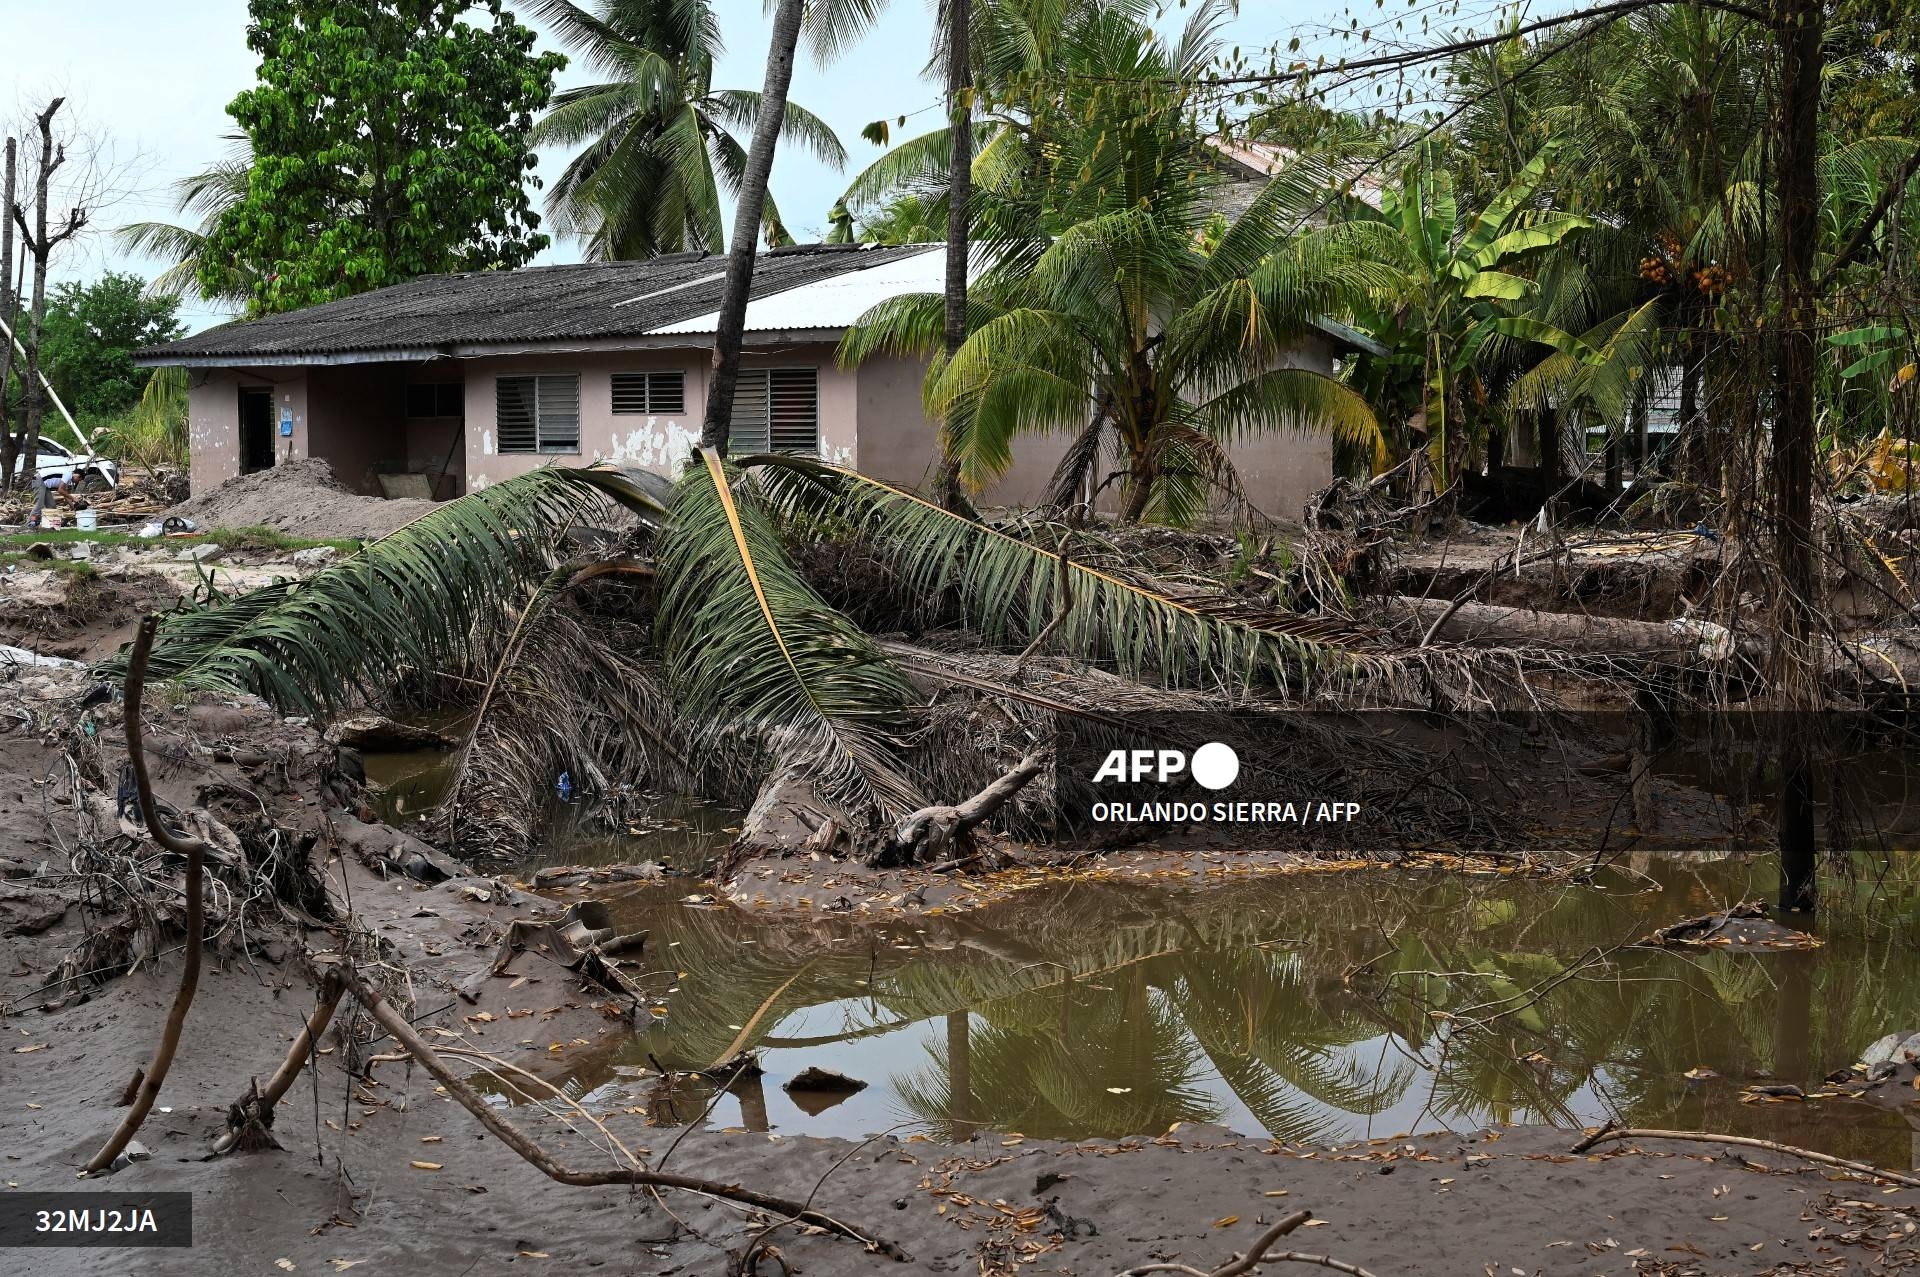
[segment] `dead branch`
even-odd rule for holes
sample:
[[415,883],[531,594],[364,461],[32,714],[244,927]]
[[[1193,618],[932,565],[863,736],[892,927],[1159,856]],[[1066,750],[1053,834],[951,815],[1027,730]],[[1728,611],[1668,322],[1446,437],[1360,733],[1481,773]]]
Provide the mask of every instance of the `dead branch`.
[[569,1168],[500,1115],[415,1032],[408,1020],[348,966],[336,965],[343,986],[369,1011],[379,1025],[496,1138],[555,1182],[575,1186],[638,1185],[691,1191],[794,1217],[799,1222],[847,1237],[898,1262],[910,1262],[912,1257],[894,1243],[809,1208],[805,1204],[727,1183],[633,1167],[598,1171]]
[[315,1009],[296,1037],[286,1057],[265,1088],[261,1090],[256,1080],[250,1084],[249,1092],[229,1108],[229,1130],[214,1143],[213,1152],[220,1155],[242,1144],[272,1145],[271,1131],[275,1108],[300,1075],[311,1058],[313,1050],[329,1024],[344,992],[344,986],[335,973],[330,973],[322,982]]
[[918,860],[938,858],[958,840],[989,819],[1045,769],[1050,757],[1048,749],[1038,749],[1027,754],[1012,768],[975,795],[956,806],[929,806],[911,814],[897,825],[887,847],[888,858],[911,863]]
[[1311,1221],[1312,1211],[1299,1210],[1279,1220],[1258,1237],[1249,1251],[1234,1254],[1226,1263],[1209,1272],[1186,1264],[1168,1262],[1139,1265],[1123,1271],[1116,1277],[1139,1277],[1143,1274],[1163,1272],[1181,1273],[1191,1277],[1239,1277],[1262,1265],[1286,1262],[1311,1264],[1362,1277],[1375,1277],[1365,1269],[1327,1256],[1293,1251],[1273,1252],[1268,1250],[1276,1240]]
[[125,682],[124,728],[126,745],[142,816],[153,839],[165,849],[186,857],[185,957],[179,987],[151,1061],[128,1110],[116,1130],[83,1169],[87,1175],[107,1170],[135,1135],[153,1106],[175,1055],[199,978],[205,921],[203,895],[204,844],[198,839],[174,834],[162,821],[146,764],[141,719],[142,694],[150,650],[158,622],[157,614],[144,616],[136,633]]
[[1831,1166],[1905,1186],[1920,1188],[1920,1178],[1815,1151],[1763,1139],[1701,1132],[1615,1127],[1609,1124],[1588,1135],[1569,1151],[1576,1153],[1586,1152],[1600,1143],[1628,1139],[1661,1139],[1754,1148]]

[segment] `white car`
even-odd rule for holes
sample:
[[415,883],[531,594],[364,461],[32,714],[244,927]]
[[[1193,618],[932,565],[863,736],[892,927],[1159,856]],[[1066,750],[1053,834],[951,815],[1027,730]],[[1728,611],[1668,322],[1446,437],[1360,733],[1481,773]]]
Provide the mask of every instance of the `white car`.
[[[43,478],[55,474],[66,474],[77,490],[95,490],[119,485],[119,465],[113,460],[73,452],[58,442],[42,437],[39,441],[35,467],[37,476]],[[22,456],[16,463],[16,473],[25,473],[26,459]]]

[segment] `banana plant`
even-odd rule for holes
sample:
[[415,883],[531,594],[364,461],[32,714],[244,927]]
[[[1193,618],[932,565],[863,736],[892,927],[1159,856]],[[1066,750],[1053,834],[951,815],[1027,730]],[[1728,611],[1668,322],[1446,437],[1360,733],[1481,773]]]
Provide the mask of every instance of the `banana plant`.
[[1477,212],[1463,215],[1438,142],[1423,143],[1377,210],[1358,199],[1347,199],[1347,215],[1358,222],[1380,224],[1393,232],[1383,243],[1405,283],[1394,304],[1361,313],[1357,325],[1390,349],[1385,359],[1363,354],[1356,360],[1355,383],[1375,405],[1396,405],[1406,430],[1403,447],[1424,432],[1437,487],[1448,488],[1482,441],[1488,392],[1478,370],[1484,351],[1501,341],[1543,346],[1574,358],[1591,359],[1595,353],[1581,337],[1525,312],[1538,293],[1538,283],[1520,272],[1530,261],[1593,226],[1589,218],[1539,208],[1553,146],[1542,147],[1506,187]]

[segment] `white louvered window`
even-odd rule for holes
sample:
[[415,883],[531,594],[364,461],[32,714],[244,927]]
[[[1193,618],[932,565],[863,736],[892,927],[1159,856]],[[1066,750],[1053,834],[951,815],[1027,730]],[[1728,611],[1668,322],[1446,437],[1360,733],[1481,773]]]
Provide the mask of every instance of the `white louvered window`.
[[662,372],[616,372],[611,375],[611,409],[614,414],[681,415],[685,413],[685,374],[680,371]]
[[819,455],[818,370],[810,368],[741,369],[736,387],[730,431],[730,451],[736,454],[771,452]]
[[501,376],[496,381],[496,446],[498,453],[578,453],[580,449],[579,386],[578,374],[530,376]]

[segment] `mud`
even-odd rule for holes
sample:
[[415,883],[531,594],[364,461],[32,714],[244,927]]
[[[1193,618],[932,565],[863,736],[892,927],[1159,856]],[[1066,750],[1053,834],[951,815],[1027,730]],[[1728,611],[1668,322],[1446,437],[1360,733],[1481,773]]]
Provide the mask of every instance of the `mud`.
[[[360,968],[404,1000],[430,1042],[483,1053],[564,1085],[572,1062],[603,1053],[631,1016],[606,991],[534,952],[489,976],[497,941],[512,921],[557,914],[560,904],[440,862],[456,876],[430,884],[382,870],[391,852],[428,854],[404,834],[354,814],[351,757],[249,698],[196,698],[154,708],[153,749],[162,796],[178,810],[199,808],[237,829],[249,811],[305,849],[325,899],[266,925],[215,892],[215,935],[183,1049],[142,1138],[154,1152],[99,1187],[193,1192],[197,1243],[191,1250],[32,1250],[9,1255],[9,1271],[50,1274],[363,1271],[452,1275],[549,1267],[652,1274],[719,1274],[767,1222],[704,1198],[558,1186],[522,1163],[353,1015],[343,1017],[274,1123],[282,1149],[205,1158],[248,1078],[270,1073],[314,997],[304,955],[334,949],[352,932]],[[1896,1271],[1920,1261],[1911,1191],[1849,1180],[1780,1155],[1650,1143],[1574,1157],[1575,1132],[1533,1128],[1393,1136],[1333,1150],[1238,1137],[1210,1127],[1181,1127],[1117,1141],[1049,1142],[1003,1132],[945,1144],[906,1127],[859,1142],[740,1130],[692,1132],[672,1150],[670,1168],[784,1193],[885,1235],[914,1255],[900,1266],[832,1237],[772,1234],[781,1256],[760,1266],[817,1275],[904,1272],[1106,1274],[1149,1260],[1216,1267],[1278,1216],[1306,1207],[1320,1220],[1287,1243],[1386,1274],[1771,1273],[1818,1265],[1825,1271]],[[71,778],[99,787],[117,772],[115,707],[82,705],[90,682],[78,671],[1,672],[0,827],[10,858],[0,904],[0,993],[8,1049],[0,1057],[0,1140],[8,1189],[62,1189],[115,1121],[114,1102],[150,1049],[179,972],[175,945],[62,998],[44,989],[55,966],[114,906],[80,898],[66,867],[87,827]],[[603,1134],[577,1112],[516,1103],[512,1118],[575,1166],[609,1165]],[[637,1103],[592,1114],[620,1143],[658,1164],[678,1136]]]
[[235,528],[265,526],[290,535],[312,538],[378,538],[435,509],[439,503],[420,499],[386,499],[357,494],[342,484],[327,461],[316,457],[285,462],[268,469],[232,479],[171,508],[166,515],[190,518],[200,527]]

